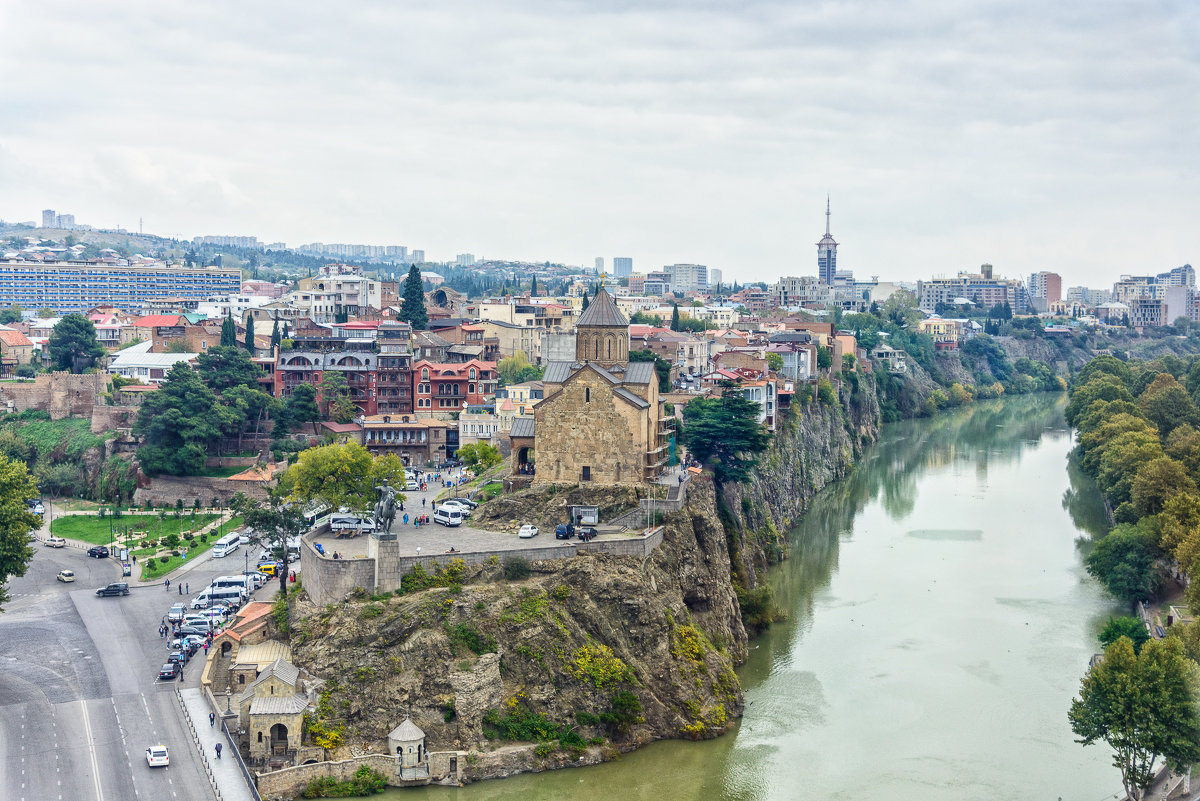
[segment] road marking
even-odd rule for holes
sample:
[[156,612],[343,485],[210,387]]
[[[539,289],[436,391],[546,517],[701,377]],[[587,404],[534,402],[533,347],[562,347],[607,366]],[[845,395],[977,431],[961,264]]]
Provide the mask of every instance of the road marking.
[[90,725],[90,720],[86,706],[86,701],[81,701],[86,736],[89,748],[89,754],[93,772],[94,783],[97,801],[105,801],[101,787],[99,775],[98,762]]

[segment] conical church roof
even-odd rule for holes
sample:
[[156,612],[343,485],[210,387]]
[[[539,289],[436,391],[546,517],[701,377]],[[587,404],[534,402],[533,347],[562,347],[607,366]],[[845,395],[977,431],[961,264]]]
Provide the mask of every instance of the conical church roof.
[[577,327],[598,326],[618,326],[625,327],[629,326],[629,321],[616,305],[612,298],[602,285],[589,303],[588,307],[581,315],[576,324]]

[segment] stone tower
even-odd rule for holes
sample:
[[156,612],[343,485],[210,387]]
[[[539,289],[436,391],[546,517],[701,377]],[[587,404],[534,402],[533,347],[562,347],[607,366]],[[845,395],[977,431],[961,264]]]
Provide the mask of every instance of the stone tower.
[[607,368],[628,363],[629,353],[629,321],[619,309],[602,285],[576,323],[576,362],[591,362]]

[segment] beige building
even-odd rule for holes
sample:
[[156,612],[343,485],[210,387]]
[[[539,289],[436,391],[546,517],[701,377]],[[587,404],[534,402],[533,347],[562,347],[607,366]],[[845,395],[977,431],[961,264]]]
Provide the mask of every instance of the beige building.
[[542,338],[545,333],[545,329],[533,324],[525,325],[499,320],[482,319],[477,325],[483,329],[485,338],[496,338],[499,358],[511,357],[518,351],[523,352],[531,363],[538,364],[541,358]]
[[533,484],[571,484],[585,482],[609,485],[640,485],[654,479],[667,463],[668,435],[653,362],[629,362],[629,323],[602,286],[576,325],[576,361],[549,363],[543,378],[544,398],[533,410],[534,421],[517,419],[511,432],[513,476],[532,475]]

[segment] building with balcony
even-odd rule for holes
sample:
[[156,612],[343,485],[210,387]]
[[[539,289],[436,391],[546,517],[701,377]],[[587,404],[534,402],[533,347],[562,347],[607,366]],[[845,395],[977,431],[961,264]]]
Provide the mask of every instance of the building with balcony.
[[412,412],[412,357],[410,342],[411,329],[407,323],[374,321],[349,323],[325,328],[306,329],[306,333],[296,333],[292,348],[279,353],[274,372],[274,397],[285,398],[299,385],[306,383],[318,386],[325,371],[336,370],[344,373],[352,400],[364,416],[385,413],[407,414]]
[[145,311],[170,299],[184,299],[196,303],[212,296],[238,294],[241,287],[241,270],[232,268],[204,267],[190,268],[179,265],[122,265],[99,262],[49,262],[0,260],[0,308],[15,304],[27,309],[49,308],[59,313],[84,313],[98,305],[111,305],[121,309]]
[[363,418],[363,445],[372,453],[378,455],[393,454],[399,456],[406,465],[421,466],[443,463],[455,448],[451,443],[451,432],[456,432],[456,423],[428,418],[417,419],[410,415],[368,415]]
[[447,418],[469,406],[480,405],[495,395],[497,382],[496,363],[473,360],[463,363],[437,363],[419,359],[412,367],[414,413],[421,417],[434,416]]

